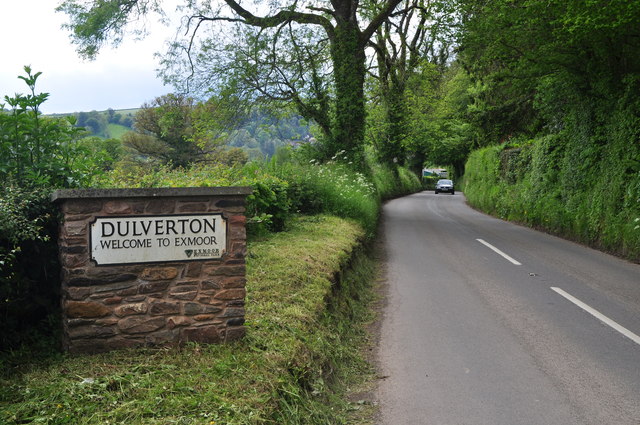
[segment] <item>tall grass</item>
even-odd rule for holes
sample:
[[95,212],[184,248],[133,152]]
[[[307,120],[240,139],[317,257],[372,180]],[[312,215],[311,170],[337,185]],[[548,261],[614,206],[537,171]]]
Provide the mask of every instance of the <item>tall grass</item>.
[[354,171],[341,164],[334,163],[324,164],[312,163],[303,165],[292,163],[277,165],[271,163],[269,170],[288,182],[292,211],[296,213],[307,214],[325,213],[355,220],[361,224],[368,232],[372,232],[377,222],[380,199],[375,187],[363,174]]
[[375,232],[381,201],[391,198],[421,190],[419,178],[407,169],[400,167],[392,168],[371,163],[369,175],[356,171],[343,163],[332,161],[327,163],[290,161],[252,162],[244,166],[230,167],[213,164],[195,166],[189,169],[171,169],[167,167],[147,168],[120,168],[94,179],[95,187],[176,187],[199,186],[251,186],[255,189],[249,200],[250,226],[279,231],[286,228],[286,222],[292,215],[325,213],[355,220],[372,236]]

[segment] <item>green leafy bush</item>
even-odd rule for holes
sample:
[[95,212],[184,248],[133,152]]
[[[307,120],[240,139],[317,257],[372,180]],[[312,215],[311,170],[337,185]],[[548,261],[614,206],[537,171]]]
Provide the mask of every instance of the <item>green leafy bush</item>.
[[0,179],[4,183],[0,189],[0,317],[3,325],[0,331],[0,348],[15,348],[25,341],[32,325],[48,320],[58,310],[59,270],[57,263],[57,210],[49,199],[51,192],[56,188],[86,184],[93,175],[101,171],[100,161],[105,158],[87,145],[78,142],[83,132],[73,126],[72,120],[42,117],[40,107],[48,97],[47,93],[36,93],[35,85],[41,73],[33,73],[30,67],[24,67],[25,75],[18,77],[26,83],[29,90],[28,94],[17,94],[12,97],[5,96],[0,113]]
[[273,231],[277,232],[285,229],[286,223],[291,214],[291,200],[288,193],[289,183],[282,179],[273,175],[266,170],[262,164],[256,163],[247,164],[243,169],[243,177],[240,181],[241,185],[250,186],[253,188],[253,193],[247,198],[247,212],[249,219],[247,224],[247,228],[250,233],[260,233],[264,231]]
[[31,67],[24,67],[26,75],[18,77],[26,82],[30,94],[17,94],[12,97],[4,96],[5,104],[0,104],[1,108],[9,107],[8,112],[0,111],[0,178],[5,179],[12,178],[20,186],[41,186],[66,187],[80,185],[86,183],[92,174],[101,171],[94,166],[89,150],[88,151],[76,143],[84,133],[80,129],[73,127],[73,118],[48,118],[41,115],[40,106],[48,99],[49,93],[36,93],[35,85],[41,73],[32,73]]
[[0,189],[0,320],[3,325],[0,331],[0,349],[14,348],[28,340],[34,339],[29,334],[36,325],[46,324],[42,332],[51,334],[50,319],[51,315],[58,311],[59,287],[59,271],[55,238],[57,231],[57,216],[53,213],[49,198],[51,191],[49,187],[29,189],[21,188],[16,185],[10,184]]

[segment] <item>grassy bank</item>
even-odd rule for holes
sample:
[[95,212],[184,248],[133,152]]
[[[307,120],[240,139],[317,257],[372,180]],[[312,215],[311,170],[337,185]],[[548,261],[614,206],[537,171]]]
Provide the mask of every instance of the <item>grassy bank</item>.
[[359,356],[357,347],[364,335],[360,324],[367,319],[365,304],[368,283],[372,280],[373,266],[360,251],[364,230],[353,222],[329,216],[308,216],[293,220],[287,232],[272,234],[250,243],[247,261],[247,336],[241,341],[227,345],[189,345],[183,348],[130,350],[85,357],[72,357],[56,354],[27,359],[19,353],[5,353],[2,358],[0,384],[0,423],[95,424],[334,424],[347,423],[351,406],[344,399],[345,384],[366,371],[368,366]]

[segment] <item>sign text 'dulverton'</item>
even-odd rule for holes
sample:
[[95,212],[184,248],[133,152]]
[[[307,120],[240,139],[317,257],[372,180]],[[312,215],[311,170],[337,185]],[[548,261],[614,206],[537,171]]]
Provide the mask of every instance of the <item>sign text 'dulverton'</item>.
[[91,225],[90,233],[91,259],[98,265],[212,259],[221,258],[226,248],[226,221],[221,214],[195,214],[189,215],[154,216],[98,217]]

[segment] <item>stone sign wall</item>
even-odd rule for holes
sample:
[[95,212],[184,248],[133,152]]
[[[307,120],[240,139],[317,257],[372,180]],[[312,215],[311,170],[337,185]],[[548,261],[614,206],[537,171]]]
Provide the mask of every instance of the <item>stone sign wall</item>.
[[238,339],[244,335],[244,319],[246,235],[245,199],[252,189],[244,187],[221,188],[62,190],[54,192],[52,199],[59,204],[63,215],[59,240],[60,258],[62,266],[62,300],[65,349],[71,352],[97,352],[129,347],[180,344],[189,341],[213,343]]

